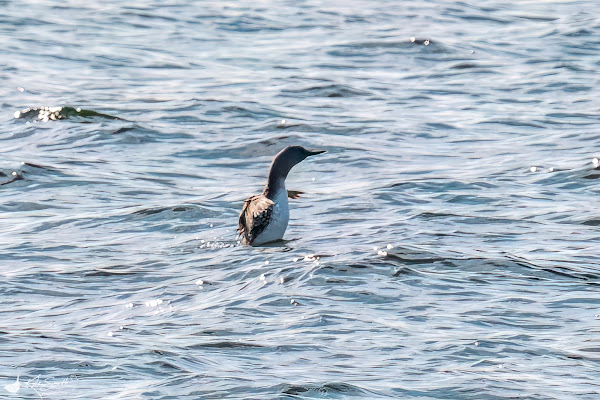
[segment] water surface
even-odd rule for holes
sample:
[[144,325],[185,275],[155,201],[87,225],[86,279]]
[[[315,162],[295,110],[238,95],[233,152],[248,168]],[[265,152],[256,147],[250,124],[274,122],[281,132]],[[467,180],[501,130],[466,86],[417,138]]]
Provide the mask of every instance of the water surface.
[[[258,399],[371,398],[434,399],[596,399],[600,397],[600,233],[598,149],[600,145],[600,19],[593,1],[460,2],[437,0],[431,3],[371,1],[293,2],[105,2],[0,1],[0,150],[0,313],[0,392],[13,398],[126,399]],[[283,243],[261,248],[239,247],[234,233],[243,199],[262,190],[272,155],[291,143],[328,151],[296,166],[288,178],[288,188],[306,193],[291,203],[291,221]],[[14,114],[34,107],[63,107],[69,118],[43,121],[37,111]]]

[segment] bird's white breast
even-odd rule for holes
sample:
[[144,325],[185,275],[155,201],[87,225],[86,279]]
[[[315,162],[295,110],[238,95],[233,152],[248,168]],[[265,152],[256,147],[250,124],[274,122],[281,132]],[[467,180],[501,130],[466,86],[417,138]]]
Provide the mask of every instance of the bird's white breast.
[[289,220],[289,208],[287,191],[284,185],[276,194],[273,199],[274,204],[269,223],[260,235],[253,241],[252,245],[258,245],[282,239],[286,230]]

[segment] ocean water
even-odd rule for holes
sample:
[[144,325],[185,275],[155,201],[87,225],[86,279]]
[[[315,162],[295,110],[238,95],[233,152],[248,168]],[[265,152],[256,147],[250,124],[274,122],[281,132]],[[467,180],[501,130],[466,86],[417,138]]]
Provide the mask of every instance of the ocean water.
[[[600,399],[600,169],[594,159],[600,155],[600,18],[596,1],[328,1],[191,2],[177,1],[22,1],[0,1],[0,391],[2,398],[55,399]],[[243,199],[262,190],[272,155],[292,143],[328,151],[294,167],[286,185],[305,194],[290,202],[291,218],[284,242],[255,249],[239,245],[234,234]],[[35,107],[63,107],[58,121],[53,109],[40,112]]]

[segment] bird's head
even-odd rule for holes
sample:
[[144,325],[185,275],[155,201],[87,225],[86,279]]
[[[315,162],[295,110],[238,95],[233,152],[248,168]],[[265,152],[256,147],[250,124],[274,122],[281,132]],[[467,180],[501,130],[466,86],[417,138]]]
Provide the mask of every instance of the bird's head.
[[295,145],[286,147],[275,156],[271,165],[270,175],[274,177],[281,177],[285,179],[292,168],[299,163],[308,157],[326,152],[325,150],[320,150],[312,151],[300,146]]

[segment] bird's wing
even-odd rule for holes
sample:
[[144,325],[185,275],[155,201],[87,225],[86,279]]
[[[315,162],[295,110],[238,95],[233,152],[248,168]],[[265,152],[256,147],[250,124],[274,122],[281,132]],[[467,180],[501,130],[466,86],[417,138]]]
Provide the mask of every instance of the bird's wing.
[[251,244],[258,235],[265,229],[269,222],[273,208],[274,203],[263,194],[253,196],[245,200],[239,219],[238,231],[245,244]]
[[300,195],[304,194],[304,192],[300,191],[291,190],[287,190],[287,192],[288,198],[292,199],[296,199],[300,197]]

